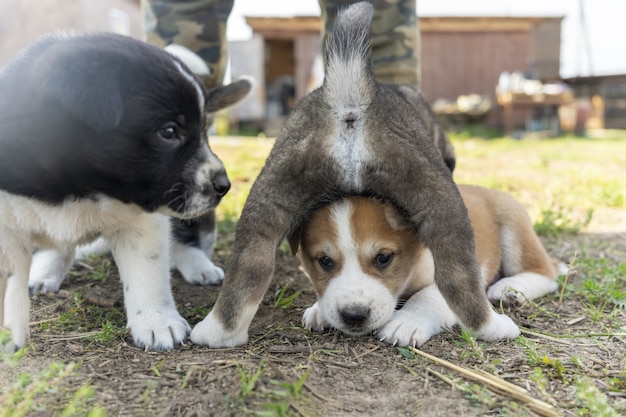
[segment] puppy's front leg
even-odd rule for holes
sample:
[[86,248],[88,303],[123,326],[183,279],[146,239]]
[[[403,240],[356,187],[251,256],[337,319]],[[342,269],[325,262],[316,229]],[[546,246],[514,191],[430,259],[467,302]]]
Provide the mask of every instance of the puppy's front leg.
[[289,211],[272,209],[270,203],[255,200],[252,191],[237,226],[235,243],[221,291],[214,307],[207,317],[193,328],[190,337],[193,343],[215,347],[231,347],[245,344],[248,339],[248,328],[269,285],[273,274],[277,247],[288,227],[290,216]]
[[[320,201],[320,196],[329,187],[317,178],[323,163],[308,156],[315,153],[303,152],[301,158],[296,150],[283,148],[291,145],[277,142],[261,173],[252,188],[238,223],[233,251],[228,263],[226,276],[214,308],[206,318],[195,326],[190,336],[194,343],[216,347],[230,347],[245,344],[248,339],[248,328],[269,285],[273,276],[277,248],[281,241],[300,220],[312,205]],[[332,179],[332,169],[328,168],[324,170]],[[313,179],[309,180],[305,175],[310,175]]]
[[112,252],[118,267],[124,290],[124,298],[129,328],[135,344],[148,350],[168,350],[183,342],[191,328],[177,311],[172,294],[169,269],[170,265],[169,256],[170,230],[168,218],[159,214],[145,214],[138,217],[132,228],[119,230],[107,237],[111,244]]
[[455,325],[458,320],[434,283],[412,295],[402,308],[394,312],[390,321],[376,332],[379,339],[393,345],[418,347],[427,342],[430,338]]
[[[21,250],[16,250],[12,255],[11,259],[7,260],[12,272],[5,284],[3,309],[4,307],[4,316],[3,325],[11,331],[12,341],[8,348],[15,349],[25,346],[29,333],[30,305],[31,306],[28,288],[28,280],[32,250],[32,248],[21,247]],[[14,246],[20,247],[17,241]]]

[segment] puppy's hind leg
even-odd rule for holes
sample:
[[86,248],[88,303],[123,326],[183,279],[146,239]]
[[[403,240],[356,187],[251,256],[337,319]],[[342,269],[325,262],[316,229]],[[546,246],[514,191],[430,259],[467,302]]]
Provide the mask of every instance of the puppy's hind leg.
[[45,250],[39,250],[33,255],[29,277],[29,289],[32,295],[38,292],[49,293],[57,293],[71,267],[74,259],[74,249],[67,250],[47,249]]
[[189,284],[212,285],[220,284],[224,277],[224,271],[213,263],[211,259],[217,238],[217,227],[215,213],[212,209],[210,212],[199,218],[188,221],[173,219],[172,227],[173,231],[172,260],[174,266]]
[[557,290],[558,286],[556,279],[558,274],[552,260],[534,232],[529,218],[520,206],[520,212],[516,223],[502,228],[500,235],[502,249],[502,263],[501,267],[504,277],[497,281],[487,289],[487,294],[490,300],[510,304],[527,299],[531,300]]
[[110,252],[111,248],[109,242],[103,238],[99,238],[94,241],[88,244],[77,247],[75,253],[75,260],[84,260],[91,256],[101,256],[106,254]]
[[214,285],[218,284],[223,280],[224,274],[223,270],[214,264],[202,249],[196,247],[181,243],[175,240],[172,244],[172,261],[174,266],[180,273],[187,283],[198,285]]

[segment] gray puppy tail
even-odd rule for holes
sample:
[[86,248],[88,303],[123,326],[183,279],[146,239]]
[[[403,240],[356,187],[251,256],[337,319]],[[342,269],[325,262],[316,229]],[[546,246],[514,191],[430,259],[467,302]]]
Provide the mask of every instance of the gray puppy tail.
[[371,101],[375,84],[372,71],[371,60],[371,43],[370,26],[373,14],[373,6],[366,2],[359,2],[339,11],[335,21],[332,34],[329,38],[325,52],[325,73],[324,86],[326,101],[335,110],[365,108]]

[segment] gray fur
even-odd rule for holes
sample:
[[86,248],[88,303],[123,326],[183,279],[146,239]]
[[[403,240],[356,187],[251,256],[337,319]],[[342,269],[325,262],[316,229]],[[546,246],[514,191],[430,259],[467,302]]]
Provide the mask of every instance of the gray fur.
[[[446,300],[465,326],[478,330],[489,321],[490,309],[474,253],[473,234],[462,199],[442,158],[455,156],[445,135],[436,134],[439,128],[429,112],[420,110],[426,104],[416,91],[376,83],[370,70],[370,51],[367,33],[371,18],[371,4],[361,3],[339,14],[329,47],[326,73],[332,77],[322,87],[303,98],[285,123],[263,169],[252,188],[237,227],[234,247],[221,293],[211,314],[194,332],[203,332],[218,322],[225,334],[218,336],[192,335],[192,340],[216,346],[227,346],[241,342],[251,320],[244,312],[255,311],[270,284],[275,264],[276,249],[283,238],[297,232],[302,221],[316,208],[328,202],[350,195],[376,196],[392,203],[404,213],[425,245],[432,251],[436,268],[436,281]],[[342,146],[354,152],[337,155]],[[354,50],[349,50],[354,39],[362,39],[354,44]],[[342,82],[334,82],[333,77],[340,77]],[[354,78],[345,74],[361,74]]]

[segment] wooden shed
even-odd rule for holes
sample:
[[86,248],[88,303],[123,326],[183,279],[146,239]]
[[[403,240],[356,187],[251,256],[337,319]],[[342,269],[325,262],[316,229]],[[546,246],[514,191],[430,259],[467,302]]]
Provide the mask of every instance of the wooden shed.
[[[420,17],[419,22],[422,39],[421,69],[422,73],[422,90],[432,105],[437,99],[456,100],[460,95],[475,94],[486,98],[494,104],[487,120],[493,126],[504,127],[504,116],[497,104],[496,89],[500,75],[503,71],[524,73],[528,77],[546,81],[559,80],[561,32],[562,17]],[[267,89],[279,80],[284,80],[285,75],[293,77],[293,94],[296,99],[305,94],[310,76],[312,63],[320,53],[320,36],[321,22],[317,16],[286,18],[246,17],[246,21],[252,28],[254,35],[262,37],[265,50],[264,57],[265,85]],[[534,109],[526,108],[513,108],[513,117],[507,118],[517,125],[524,125]],[[237,66],[237,56],[232,56],[233,67]]]
[[474,93],[488,96],[495,100],[495,90],[500,74],[504,71],[520,71],[527,74],[533,78],[550,81],[559,79],[560,51],[561,17],[424,17],[419,19],[422,43],[422,88],[425,95],[431,99],[441,98],[454,99],[460,95]]
[[566,79],[566,81],[572,88],[580,107],[588,107],[590,111],[586,128],[626,129],[626,74],[610,75],[598,76],[578,77]]
[[558,100],[545,102],[528,99],[523,105],[507,107],[506,118],[502,108],[497,105],[496,86],[502,73],[520,72],[528,78],[549,82],[559,80],[561,32],[562,17],[423,17],[419,20],[422,43],[422,90],[431,103],[439,99],[454,101],[461,95],[479,95],[493,104],[486,120],[488,124],[501,128],[524,128],[536,114],[547,113],[558,118]]

